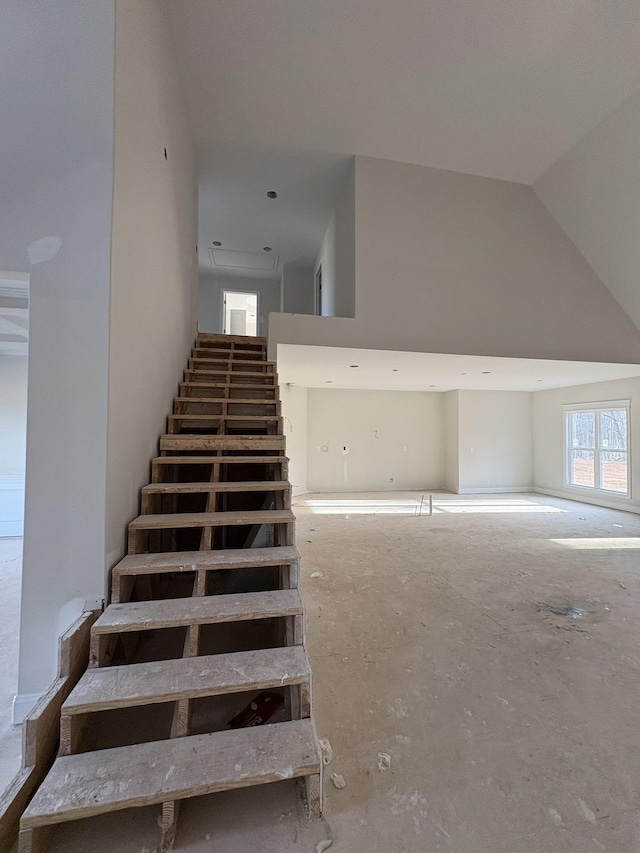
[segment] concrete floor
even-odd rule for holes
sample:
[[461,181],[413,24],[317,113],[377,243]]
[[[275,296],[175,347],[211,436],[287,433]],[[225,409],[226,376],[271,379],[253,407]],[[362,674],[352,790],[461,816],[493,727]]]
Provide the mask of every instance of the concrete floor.
[[21,582],[22,550],[22,538],[0,538],[0,794],[6,788],[20,768],[22,755],[21,727],[12,725],[12,702],[17,690],[20,594]]
[[[437,496],[434,516],[416,517],[416,494],[306,496],[296,501],[297,543],[302,555],[302,589],[307,611],[307,638],[314,676],[314,708],[319,735],[330,740],[334,757],[327,770],[325,819],[312,823],[300,815],[292,782],[201,798],[184,804],[176,850],[232,853],[314,851],[320,839],[333,838],[331,850],[370,853],[552,853],[636,853],[640,848],[640,780],[637,751],[640,686],[640,519],[633,515],[530,495]],[[53,853],[152,851],[157,838],[157,809],[143,809],[60,827],[50,848]],[[332,772],[345,776],[347,787],[338,791],[328,778]]]

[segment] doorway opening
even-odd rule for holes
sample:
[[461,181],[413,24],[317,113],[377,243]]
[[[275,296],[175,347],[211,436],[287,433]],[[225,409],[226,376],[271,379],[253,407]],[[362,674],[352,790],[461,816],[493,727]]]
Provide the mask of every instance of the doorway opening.
[[258,300],[259,294],[255,292],[240,292],[224,290],[223,295],[223,333],[233,335],[254,336],[258,335]]
[[21,594],[27,415],[27,378],[29,323],[29,273],[0,271],[0,756],[0,795],[19,770],[21,759],[21,728],[12,724],[12,704],[18,689],[18,644]]

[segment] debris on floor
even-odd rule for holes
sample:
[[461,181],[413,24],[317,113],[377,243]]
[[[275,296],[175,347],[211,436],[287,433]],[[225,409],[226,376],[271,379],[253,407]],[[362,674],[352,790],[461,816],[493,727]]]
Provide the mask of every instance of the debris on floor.
[[326,839],[321,841],[317,844],[315,849],[315,853],[322,853],[329,848],[332,844],[332,840]]
[[326,766],[332,761],[333,755],[332,748],[328,739],[324,738],[319,740],[319,745],[321,752],[323,765]]
[[560,606],[548,604],[538,604],[538,610],[545,610],[557,616],[562,616],[576,619],[584,617],[588,615],[586,610],[569,604]]
[[344,789],[347,784],[345,778],[340,774],[334,773],[331,774],[331,780],[337,789]]
[[324,576],[322,572],[318,571],[314,571],[316,572],[311,573],[310,577],[313,578],[321,578]]
[[284,704],[284,697],[280,694],[267,691],[263,691],[242,711],[230,720],[228,724],[231,729],[235,729],[262,725],[267,722]]
[[391,765],[391,757],[389,754],[380,752],[378,755],[378,771],[382,772],[390,769]]

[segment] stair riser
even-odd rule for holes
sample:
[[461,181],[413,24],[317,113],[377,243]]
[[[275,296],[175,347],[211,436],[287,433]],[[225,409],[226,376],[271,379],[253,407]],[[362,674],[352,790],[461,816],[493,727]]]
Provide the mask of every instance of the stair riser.
[[271,435],[282,434],[283,427],[282,418],[275,416],[234,415],[186,414],[168,416],[167,429],[169,434],[178,434],[196,430],[209,430],[213,433],[226,434],[231,430],[255,430],[258,434]]
[[260,400],[252,401],[243,400],[236,402],[222,399],[179,397],[174,400],[174,415],[201,414],[216,416],[242,416],[281,417],[281,405],[279,401],[264,401]]
[[[254,525],[245,522],[235,525],[227,523],[216,526],[204,524],[200,527],[194,525],[187,527],[177,524],[173,527],[167,526],[161,529],[133,530],[129,532],[129,554],[151,553],[166,549],[165,543],[172,543],[177,537],[177,532],[188,529],[196,532],[201,541],[208,538],[209,542],[215,542],[215,530],[224,530],[224,528],[243,527],[249,530],[266,527],[270,529],[267,535],[274,545],[281,546],[293,544],[293,524]],[[186,542],[195,542],[197,537],[187,537]]]
[[202,397],[211,398],[217,398],[221,400],[246,399],[250,398],[259,401],[278,401],[278,386],[259,384],[235,383],[231,384],[221,381],[202,381],[194,383],[186,382],[180,383],[180,397],[186,397],[197,399]]
[[218,346],[222,345],[227,346],[233,345],[234,347],[238,345],[242,348],[265,348],[267,344],[267,340],[265,336],[230,335],[218,333],[197,332],[196,346]]
[[194,347],[191,354],[193,358],[211,358],[224,360],[225,359],[231,358],[235,361],[243,361],[247,360],[251,361],[260,360],[264,360],[265,355],[265,351],[233,348],[233,350],[210,347]]
[[227,495],[257,494],[263,494],[265,500],[270,499],[275,510],[286,510],[291,508],[291,492],[290,487],[272,489],[267,485],[263,488],[248,488],[244,490],[233,484],[234,488],[229,490],[216,489],[216,485],[223,486],[224,484],[203,485],[188,491],[168,488],[160,492],[148,491],[142,493],[140,507],[140,514],[163,514],[184,512],[184,496],[200,495],[202,499],[206,499],[206,510],[212,512],[227,510]]
[[[131,600],[134,588],[136,589],[136,600],[141,601],[150,599],[153,594],[153,588],[154,578],[159,578],[165,574],[180,574],[184,573],[195,574],[193,566],[179,566],[173,569],[141,571],[137,573],[129,572],[123,573],[113,570],[112,579],[111,603],[125,603]],[[254,572],[261,569],[270,570],[276,569],[280,580],[280,589],[297,589],[299,585],[299,567],[297,563],[293,564],[263,565],[257,566],[237,566],[232,569],[217,568],[198,570],[205,574],[205,583],[210,589],[211,578],[215,576],[216,572],[236,571],[246,569]],[[148,582],[135,584],[139,580]]]
[[207,385],[213,384],[231,389],[277,390],[279,385],[277,374],[249,374],[235,375],[218,371],[196,370],[185,370],[183,382],[196,385],[200,384]]
[[[193,469],[194,465],[207,466],[210,480],[214,476],[223,484],[230,476],[234,481],[237,477],[238,465],[244,466],[242,470],[247,472],[247,479],[258,479],[258,476],[252,476],[256,473],[269,479],[288,480],[288,461],[269,461],[268,456],[259,462],[229,461],[217,464],[213,461],[216,457],[209,457],[208,461],[189,462],[193,457],[184,456],[182,462],[164,463],[160,460],[167,457],[158,457],[152,463],[151,479],[153,483],[172,481],[181,481],[189,479],[189,471]],[[237,461],[244,457],[235,457]]]
[[220,371],[237,373],[251,373],[268,374],[275,373],[275,363],[261,360],[251,361],[242,360],[236,361],[232,359],[202,358],[195,358],[191,357],[188,361],[188,365],[190,369],[220,370]]
[[149,631],[155,631],[169,629],[198,627],[217,624],[259,621],[263,619],[279,619],[284,621],[284,637],[288,646],[302,645],[304,633],[303,617],[302,613],[288,613],[274,610],[242,617],[237,616],[226,618],[215,618],[211,616],[197,619],[167,622],[143,622],[127,625],[125,629],[93,634],[91,638],[89,668],[109,666],[115,653],[118,637]]

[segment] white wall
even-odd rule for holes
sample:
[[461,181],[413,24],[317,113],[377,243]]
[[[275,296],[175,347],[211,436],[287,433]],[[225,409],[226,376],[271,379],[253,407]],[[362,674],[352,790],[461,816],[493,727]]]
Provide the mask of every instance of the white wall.
[[166,420],[196,333],[197,231],[197,191],[194,148],[186,117],[167,27],[158,0],[118,1],[116,5],[115,162],[112,256],[107,503],[107,535],[106,556],[108,568],[124,554],[127,524],[138,512],[139,488],[149,481],[149,459],[157,453],[158,435],[166,430]]
[[640,266],[640,242],[638,236],[640,218],[640,90],[627,100],[534,182],[534,189],[635,323],[640,325],[640,289],[638,285],[638,270]]
[[304,494],[307,490],[307,399],[308,395],[307,388],[299,386],[280,385],[280,393],[284,423],[284,431],[286,438],[286,454],[289,458],[289,480],[292,485],[292,495]]
[[[628,379],[539,392],[533,394],[533,435],[534,485],[536,489],[550,494],[627,510],[640,511],[640,379]],[[630,443],[631,477],[631,499],[592,497],[585,491],[564,486],[564,426],[563,405],[625,399],[631,400]]]
[[33,0],[4,0],[0,41],[5,84],[0,88],[0,152],[0,268],[30,273],[30,330],[25,525],[19,688],[21,694],[37,694],[48,686],[56,674],[57,638],[80,612],[85,600],[102,594],[104,578],[104,523],[105,519],[110,253],[113,176],[114,3],[84,4],[69,0],[46,4]]
[[0,356],[0,536],[21,536],[23,531],[24,509],[24,485],[27,419],[27,373],[28,365],[26,356],[6,356]]
[[640,333],[530,186],[453,172],[358,156],[355,169],[356,320],[286,315],[273,318],[269,347],[279,342],[392,350],[632,363],[640,362]]
[[459,469],[458,492],[462,494],[490,491],[519,491],[531,489],[532,480],[532,393],[522,392],[462,390],[458,392],[459,442],[458,465]]
[[300,266],[292,263],[283,265],[281,284],[282,300],[282,311],[288,313],[295,313],[314,314],[315,310],[314,291],[314,271],[312,267]]
[[[442,488],[444,481],[444,430],[443,395],[434,393],[308,389],[307,489],[312,492],[335,492]],[[350,450],[343,454],[343,445]]]
[[459,390],[453,390],[444,394],[443,406],[444,410],[444,459],[445,475],[444,484],[446,489],[454,493],[458,493],[460,481],[459,452]]
[[318,268],[322,266],[322,315],[326,317],[355,317],[355,284],[356,280],[355,253],[355,164],[350,171],[334,214],[327,228],[314,269],[314,283]]
[[198,287],[198,307],[197,312],[199,328],[202,332],[223,333],[223,291],[228,290],[242,292],[255,292],[259,293],[258,318],[258,335],[267,336],[270,312],[279,312],[281,307],[280,283],[276,280],[235,276],[212,275],[200,273]]

